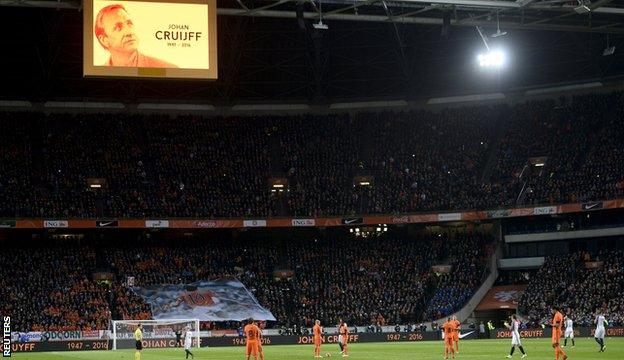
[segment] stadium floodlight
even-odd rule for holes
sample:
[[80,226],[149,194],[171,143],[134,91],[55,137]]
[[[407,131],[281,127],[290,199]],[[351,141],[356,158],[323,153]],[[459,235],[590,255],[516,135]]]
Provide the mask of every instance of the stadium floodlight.
[[588,7],[584,5],[580,5],[582,6],[575,7],[574,10],[579,14],[583,14],[591,12],[591,9]]
[[320,19],[318,23],[313,23],[313,27],[316,29],[323,30],[327,30],[329,29],[327,25],[322,22]]
[[503,51],[499,50],[490,50],[486,52],[479,54],[477,59],[480,67],[485,68],[501,68],[505,63],[505,55]]
[[505,36],[508,34],[506,31],[501,31],[500,27],[499,14],[497,11],[497,32],[491,35],[492,38],[504,37]]
[[318,23],[313,23],[313,27],[316,29],[321,30],[328,30],[328,26],[322,22],[322,0],[319,0],[319,8],[318,6],[319,12],[319,19]]
[[613,55],[616,49],[616,47],[610,45],[609,36],[607,33],[606,42],[606,47],[603,51],[602,56],[608,56]]
[[611,46],[604,49],[602,55],[605,56],[609,56],[614,54],[616,48],[615,46]]
[[[478,33],[483,42],[486,52],[479,54],[477,58],[480,68],[494,68],[499,69],[504,65],[505,61],[505,55],[503,51],[499,49],[493,49],[490,45],[486,33],[479,26],[475,26]],[[498,31],[495,37],[505,36],[507,32],[501,32],[499,25]]]

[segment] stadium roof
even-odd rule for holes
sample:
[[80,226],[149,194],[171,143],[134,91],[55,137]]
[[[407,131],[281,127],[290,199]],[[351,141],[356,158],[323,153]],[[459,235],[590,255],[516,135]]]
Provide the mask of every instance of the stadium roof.
[[[624,6],[613,0],[586,1],[582,0],[452,0],[328,0],[232,0],[219,2],[218,15],[257,17],[297,18],[296,9],[300,8],[301,16],[307,19],[317,19],[320,15],[327,20],[400,23],[428,25],[442,25],[446,14],[451,14],[449,23],[453,26],[491,26],[498,25],[491,15],[496,14],[501,18],[500,24],[503,28],[606,33],[624,34],[624,26],[620,18],[624,15]],[[60,9],[81,9],[81,1],[71,0],[0,0],[0,5],[10,6],[41,7]]]
[[[624,46],[624,6],[621,1],[604,0],[579,2],[566,0],[512,1],[482,0],[392,1],[370,0],[277,1],[245,0],[218,1],[219,27],[219,80],[215,82],[189,81],[148,81],[82,78],[82,16],[79,0],[0,0],[0,5],[11,6],[0,11],[0,18],[12,34],[0,42],[5,49],[13,49],[10,56],[3,56],[0,62],[7,72],[0,88],[0,99],[55,100],[111,100],[128,102],[155,101],[183,102],[188,101],[216,104],[234,104],[238,102],[290,102],[329,103],[342,100],[367,99],[407,99],[503,91],[542,85],[617,78],[624,73],[621,50]],[[508,68],[498,73],[485,73],[474,68],[476,54],[484,48],[476,29],[477,25],[484,32],[490,43],[507,48],[511,62]],[[603,57],[603,50],[613,45],[617,49],[613,55]],[[327,30],[314,28],[321,14]],[[494,37],[499,27],[508,36]]]

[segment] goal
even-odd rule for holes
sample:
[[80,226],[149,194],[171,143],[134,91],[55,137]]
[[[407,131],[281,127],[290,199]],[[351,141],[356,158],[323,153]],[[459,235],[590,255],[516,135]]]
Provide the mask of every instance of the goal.
[[[191,331],[194,341],[193,346],[199,348],[200,344],[199,319],[168,319],[166,320],[112,320],[112,349],[125,348],[134,347],[134,332],[140,323],[143,327],[143,340],[175,341],[175,332],[178,330],[183,331]],[[182,342],[185,340],[182,337]]]

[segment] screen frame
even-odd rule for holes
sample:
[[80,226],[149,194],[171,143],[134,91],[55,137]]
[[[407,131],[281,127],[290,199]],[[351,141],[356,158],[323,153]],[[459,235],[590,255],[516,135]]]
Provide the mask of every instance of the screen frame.
[[208,13],[209,69],[154,68],[128,67],[120,67],[98,66],[93,65],[93,46],[95,46],[93,38],[93,33],[94,17],[93,12],[94,0],[84,0],[83,7],[83,77],[115,77],[148,78],[166,79],[170,78],[177,79],[215,80],[218,78],[217,39],[217,11],[216,0],[123,0],[136,2],[153,3],[194,4],[208,5]]

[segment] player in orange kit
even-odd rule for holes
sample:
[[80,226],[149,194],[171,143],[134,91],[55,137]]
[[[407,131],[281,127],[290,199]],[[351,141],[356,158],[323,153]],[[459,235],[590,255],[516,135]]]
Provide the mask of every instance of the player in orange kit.
[[314,355],[317,359],[323,357],[320,355],[321,351],[322,333],[322,328],[320,325],[320,320],[315,320],[315,324],[313,327],[313,332],[314,346],[315,346],[314,351]]
[[458,345],[459,343],[459,334],[461,323],[458,321],[456,316],[454,314],[451,321],[453,325],[453,342],[455,345],[455,353],[459,353]]
[[562,335],[563,317],[557,306],[552,306],[553,317],[551,325],[552,327],[552,346],[555,351],[555,359],[559,360],[559,356],[562,355],[562,359],[565,360],[568,358],[566,354],[560,346],[559,341]]
[[341,326],[340,327],[339,332],[342,338],[342,355],[343,357],[347,357],[349,356],[348,351],[348,341],[349,331],[346,323],[343,322]]
[[454,325],[452,322],[451,318],[448,318],[446,322],[442,325],[442,327],[444,334],[444,339],[445,349],[444,356],[445,354],[445,359],[448,359],[448,354],[450,353],[452,354],[452,358],[455,359],[455,352],[453,346],[453,333]]
[[258,344],[260,340],[260,329],[255,325],[254,321],[251,317],[247,322],[247,324],[244,328],[244,332],[246,339],[246,354],[245,359],[249,360],[250,355],[253,355],[256,360],[258,359]]
[[258,326],[259,332],[259,339],[257,344],[258,350],[258,352],[260,360],[264,360],[265,359],[264,356],[262,344],[263,337],[262,330],[266,325],[266,323],[265,322],[262,326],[260,323],[253,323]]
[[313,327],[313,335],[315,350],[314,349],[315,355],[315,357],[319,358],[323,356],[320,355],[321,351],[322,335],[322,328],[320,324],[320,320],[315,320],[315,324]]

